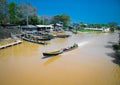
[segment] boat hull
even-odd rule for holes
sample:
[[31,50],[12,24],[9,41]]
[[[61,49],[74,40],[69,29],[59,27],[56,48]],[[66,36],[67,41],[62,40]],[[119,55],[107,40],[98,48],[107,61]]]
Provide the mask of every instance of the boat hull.
[[43,53],[44,56],[55,56],[63,53],[66,52],[70,51],[77,48],[79,46],[76,44],[72,46],[67,48],[64,48],[58,51],[49,52],[47,53]]
[[44,53],[42,54],[45,56],[54,56],[58,55],[62,53],[61,51],[52,51],[54,52]]
[[45,45],[48,43],[42,42],[38,42],[33,40],[27,39],[29,38],[22,37],[23,40],[28,41],[34,43]]
[[66,38],[70,36],[71,35],[57,35],[58,38]]

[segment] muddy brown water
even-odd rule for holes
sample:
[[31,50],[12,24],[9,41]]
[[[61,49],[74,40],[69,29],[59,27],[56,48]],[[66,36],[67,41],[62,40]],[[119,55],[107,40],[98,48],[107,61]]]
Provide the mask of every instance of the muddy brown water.
[[[113,62],[114,58],[113,58],[107,54],[110,53],[115,52],[109,47],[111,46],[111,42],[117,42],[118,40],[118,35],[117,33],[113,33],[93,34],[86,33],[82,34],[71,34],[71,37],[62,39],[60,38],[56,38],[50,41],[49,40],[49,44],[44,46],[28,42],[25,41],[21,44],[4,49],[0,50],[0,85],[120,85],[120,69],[119,65]],[[41,54],[44,52],[52,51],[61,49],[62,48],[70,46],[75,43],[79,43],[79,48],[76,49],[62,54],[60,55],[48,58],[42,59],[43,55]]]

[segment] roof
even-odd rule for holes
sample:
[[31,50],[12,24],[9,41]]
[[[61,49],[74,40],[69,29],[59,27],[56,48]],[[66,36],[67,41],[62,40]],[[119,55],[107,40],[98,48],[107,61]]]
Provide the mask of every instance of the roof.
[[56,26],[62,26],[62,24],[56,23]]
[[37,26],[31,25],[25,25],[20,27],[24,28],[37,28]]
[[35,25],[38,27],[48,27],[53,28],[53,25]]

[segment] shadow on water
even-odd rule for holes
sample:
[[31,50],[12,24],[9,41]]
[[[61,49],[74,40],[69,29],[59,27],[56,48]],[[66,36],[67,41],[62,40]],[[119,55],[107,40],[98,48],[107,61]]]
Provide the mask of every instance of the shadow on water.
[[43,56],[42,59],[51,58],[52,57],[56,57],[54,56]]
[[107,45],[104,47],[109,48],[113,49],[112,48],[112,45]]
[[116,42],[109,42],[107,43],[109,44],[104,47],[109,48],[113,49],[112,45],[116,44]]
[[53,62],[61,57],[61,55],[57,55],[59,56],[53,56],[47,60],[44,64],[45,65],[47,65]]
[[107,45],[104,47],[112,49],[115,51],[111,53],[106,53],[106,54],[114,59],[113,61],[112,59],[112,62],[120,66],[120,51],[117,51],[113,49],[112,45],[117,44],[113,42],[107,42],[111,45]]
[[108,42],[108,44],[116,44],[116,42]]
[[112,62],[119,65],[120,67],[120,52],[115,52],[111,53],[108,53],[106,54],[114,59],[113,61],[112,59]]

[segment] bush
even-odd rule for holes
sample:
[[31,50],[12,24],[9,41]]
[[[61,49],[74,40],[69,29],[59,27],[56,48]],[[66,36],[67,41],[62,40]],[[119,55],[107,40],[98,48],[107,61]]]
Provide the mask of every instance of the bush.
[[115,44],[114,46],[113,44],[113,49],[116,50],[120,50],[120,45],[119,44]]

